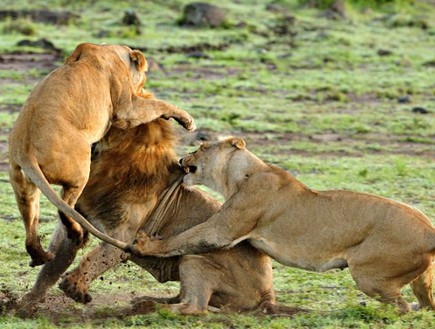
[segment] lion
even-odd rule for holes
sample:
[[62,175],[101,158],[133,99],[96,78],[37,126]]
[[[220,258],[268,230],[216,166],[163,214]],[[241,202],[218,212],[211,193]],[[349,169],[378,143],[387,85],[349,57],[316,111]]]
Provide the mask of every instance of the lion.
[[[67,58],[64,65],[54,70],[34,88],[21,110],[9,137],[9,148],[10,180],[14,190],[19,210],[23,218],[26,232],[26,248],[31,258],[30,266],[41,265],[53,259],[53,254],[43,249],[38,236],[40,190],[62,213],[61,217],[71,236],[75,238],[78,244],[83,243],[83,233],[82,226],[89,232],[106,241],[122,247],[118,242],[97,230],[72,208],[75,204],[88,180],[91,154],[91,145],[101,139],[111,126],[126,129],[161,118],[173,118],[189,130],[195,129],[194,120],[188,113],[158,99],[141,97],[142,87],[146,80],[147,62],[145,57],[140,51],[117,45],[99,45],[83,43]],[[62,185],[61,200],[49,184]]]
[[181,233],[161,240],[151,239],[144,233],[138,234],[138,240],[132,248],[137,255],[162,257],[209,252],[218,248],[232,248],[246,241],[284,265],[321,272],[336,268],[343,269],[347,267],[360,290],[382,302],[396,305],[400,312],[405,313],[411,308],[401,295],[401,288],[409,282],[421,307],[435,310],[435,305],[432,293],[433,274],[432,270],[435,253],[435,230],[429,218],[411,206],[385,198],[373,195],[341,190],[319,191],[310,189],[287,172],[277,167],[265,163],[248,150],[243,139],[234,137],[218,142],[203,143],[199,149],[183,158],[181,164],[187,174],[182,178],[185,185],[203,184],[221,193],[226,201],[220,209],[205,222]]
[[[77,209],[106,234],[131,245],[140,227],[150,234],[172,236],[203,222],[220,208],[220,203],[198,189],[187,189],[180,184],[184,174],[179,164],[175,151],[175,135],[169,123],[161,118],[152,122],[127,130],[112,127],[105,137],[97,145],[93,153],[89,180],[76,205]],[[165,258],[133,256],[104,242],[82,257],[78,266],[63,277],[59,285],[66,295],[78,302],[89,303],[92,298],[88,291],[90,284],[107,270],[126,260],[132,261],[152,274],[159,282],[180,281],[181,285],[180,295],[173,298],[155,298],[145,297],[134,301],[131,312],[139,313],[151,302],[170,303],[173,310],[186,314],[201,314],[207,312],[209,306],[231,311],[260,311],[265,313],[290,315],[305,310],[277,305],[273,288],[273,277],[270,257],[245,242],[229,250],[218,250],[210,253]],[[56,257],[43,266],[32,289],[20,302],[22,309],[27,310],[34,306],[36,301],[43,299],[49,288],[57,282],[75,258],[78,248],[67,236],[65,228],[59,223],[50,246]]]

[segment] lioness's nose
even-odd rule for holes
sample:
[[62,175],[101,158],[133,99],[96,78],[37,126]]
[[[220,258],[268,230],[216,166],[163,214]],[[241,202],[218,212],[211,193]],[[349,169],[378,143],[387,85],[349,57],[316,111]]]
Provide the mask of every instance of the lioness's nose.
[[179,160],[179,164],[182,165],[183,159],[184,158],[180,158]]

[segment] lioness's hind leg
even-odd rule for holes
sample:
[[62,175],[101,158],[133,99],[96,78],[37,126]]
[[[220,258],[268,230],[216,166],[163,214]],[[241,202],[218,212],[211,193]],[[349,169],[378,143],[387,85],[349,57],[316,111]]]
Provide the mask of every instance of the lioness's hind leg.
[[360,274],[356,274],[351,270],[352,275],[360,290],[369,296],[378,300],[378,301],[396,306],[401,313],[407,313],[411,309],[409,304],[405,301],[401,295],[400,289],[403,287],[403,283],[396,282],[392,280],[389,280],[383,277],[376,277],[367,273]]
[[[76,180],[74,185],[70,185],[64,184],[62,190],[62,198],[70,207],[74,208],[74,207],[84,188],[87,182],[89,173],[89,169],[85,171],[83,167],[81,175],[76,175]],[[63,213],[59,211],[59,216],[62,222],[66,226],[68,233],[68,237],[74,241],[79,247],[83,246],[84,240],[84,233],[83,229],[80,224],[68,216]],[[89,164],[84,165],[88,166]]]
[[27,178],[19,167],[11,168],[9,172],[10,176],[10,181],[14,191],[18,207],[23,219],[26,232],[26,238],[25,243],[26,249],[31,258],[29,265],[33,267],[44,264],[53,259],[53,254],[44,250],[41,245],[38,233],[40,192],[36,185]]
[[426,308],[430,309],[435,310],[435,303],[433,297],[433,264],[429,262],[429,265],[425,271],[413,281],[411,282],[411,286],[413,291],[419,302],[421,308]]

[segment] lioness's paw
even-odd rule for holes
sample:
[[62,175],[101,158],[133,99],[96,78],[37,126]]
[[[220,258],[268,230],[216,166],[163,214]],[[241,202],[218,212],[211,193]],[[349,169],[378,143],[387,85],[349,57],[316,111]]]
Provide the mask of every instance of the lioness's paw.
[[38,266],[43,265],[48,262],[49,262],[54,258],[54,254],[48,251],[41,251],[38,255],[32,254],[31,257],[31,261],[29,262],[29,266],[34,267]]
[[128,252],[130,252],[133,254],[140,256],[146,256],[147,246],[151,240],[149,236],[143,231],[141,230],[136,234],[136,238],[132,245],[131,244],[128,248]]
[[185,111],[183,115],[178,117],[174,117],[175,120],[179,123],[187,130],[192,132],[192,131],[196,130],[196,127],[195,122],[193,117],[186,112]]

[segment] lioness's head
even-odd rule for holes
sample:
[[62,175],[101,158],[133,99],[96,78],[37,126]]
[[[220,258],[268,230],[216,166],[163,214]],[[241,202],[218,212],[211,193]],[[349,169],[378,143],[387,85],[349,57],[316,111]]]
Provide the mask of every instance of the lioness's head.
[[133,50],[127,46],[119,45],[114,45],[104,44],[100,45],[89,43],[83,43],[78,45],[74,51],[65,61],[67,65],[81,60],[95,58],[95,65],[98,65],[102,69],[113,66],[115,71],[114,73],[121,75],[120,67],[115,66],[118,63],[123,63],[126,70],[128,70],[130,75],[133,89],[136,94],[139,94],[146,81],[146,73],[148,70],[148,64],[146,59],[142,52],[138,50]]
[[202,143],[197,151],[189,154],[180,160],[180,163],[186,174],[183,181],[185,185],[190,186],[197,184],[201,184],[219,191],[222,189],[216,184],[219,184],[219,178],[226,176],[224,172],[229,165],[230,159],[234,157],[236,151],[240,150],[244,150],[246,145],[243,139],[232,137],[230,137],[218,142],[206,142]]

